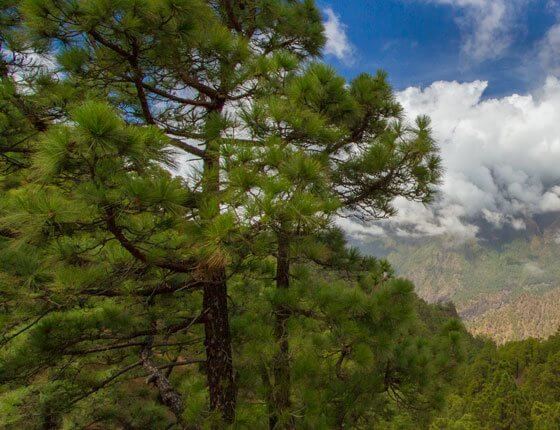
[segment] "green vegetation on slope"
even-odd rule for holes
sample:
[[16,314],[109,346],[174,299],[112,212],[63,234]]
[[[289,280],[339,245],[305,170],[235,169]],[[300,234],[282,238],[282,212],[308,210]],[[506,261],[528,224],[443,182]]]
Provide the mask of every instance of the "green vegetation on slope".
[[461,376],[454,384],[453,391],[448,395],[443,415],[432,423],[430,429],[453,430],[487,429],[544,430],[560,429],[560,334],[556,334],[544,342],[533,339],[508,343],[499,347],[487,342],[472,349],[470,358],[460,371]]

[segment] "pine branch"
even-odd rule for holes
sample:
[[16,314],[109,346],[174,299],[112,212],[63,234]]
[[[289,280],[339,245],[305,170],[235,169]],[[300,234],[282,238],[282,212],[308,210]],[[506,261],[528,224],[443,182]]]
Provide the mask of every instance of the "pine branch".
[[173,138],[169,138],[172,140],[172,144],[177,147],[191,154],[204,159],[207,153],[203,150],[187,143],[179,139]]
[[157,329],[145,330],[136,332],[123,336],[117,336],[119,337],[111,336],[102,336],[98,339],[109,339],[128,340],[136,338],[141,336],[145,336],[163,334],[173,334],[183,330],[186,330],[192,326],[196,324],[203,324],[206,317],[205,313],[202,314],[193,318],[186,318],[183,322],[162,328],[163,329]]
[[[195,89],[201,93],[215,100],[225,100],[225,96],[217,90],[209,86],[202,83],[195,78],[187,74],[187,72],[183,70],[178,70],[177,72],[183,82],[187,85]],[[212,107],[214,106],[212,103]]]
[[212,106],[212,104],[208,102],[200,100],[190,99],[177,96],[171,93],[165,91],[146,83],[142,83],[143,87],[150,92],[156,94],[169,100],[188,105],[204,107],[208,108]]
[[[103,346],[95,348],[83,350],[75,350],[67,351],[63,354],[68,355],[83,355],[110,351],[120,349],[124,349],[128,348],[141,346],[145,345],[145,341],[139,341],[137,342],[132,342],[116,344],[108,345]],[[166,342],[162,343],[158,343],[153,345],[154,348],[159,347],[169,347],[180,346],[185,344],[189,344],[191,342],[179,342],[173,343]]]
[[95,41],[117,53],[127,60],[132,60],[132,55],[123,48],[116,44],[104,38],[100,33],[95,30],[89,30],[89,34]]
[[206,359],[193,359],[189,360],[181,360],[176,361],[164,365],[160,365],[159,364],[158,369],[166,369],[173,368],[178,366],[182,366],[194,364],[206,363]]
[[192,280],[192,282],[187,283],[178,288],[176,288],[166,284],[155,287],[132,291],[122,291],[107,289],[100,289],[92,288],[81,290],[78,293],[92,296],[109,297],[125,297],[130,296],[145,297],[149,297],[168,294],[173,294],[179,292],[196,290],[204,287],[205,282],[196,280]]
[[108,229],[120,243],[133,257],[149,266],[154,266],[180,273],[192,273],[196,268],[196,264],[192,261],[167,262],[165,261],[151,261],[146,254],[136,247],[124,234],[121,228],[118,227],[115,220],[116,215],[112,207],[106,208],[106,221]]
[[36,318],[30,323],[12,335],[7,337],[3,338],[2,342],[0,342],[0,346],[4,346],[9,342],[30,329],[34,326],[51,312],[55,309],[48,309]]
[[141,360],[140,360],[122,369],[106,379],[87,392],[80,396],[70,402],[71,406],[86,398],[106,387],[113,381],[131,370],[143,364]]
[[176,419],[178,424],[184,429],[196,429],[196,427],[185,423],[183,416],[184,406],[182,396],[172,385],[168,378],[162,373],[160,368],[151,360],[152,353],[151,350],[151,346],[148,342],[140,353],[141,361],[143,368],[149,372],[147,380],[148,383],[152,383],[157,389],[159,393],[160,401],[172,412]]
[[231,0],[223,0],[224,7],[229,21],[234,30],[241,34],[243,33],[243,29],[239,21],[236,16]]

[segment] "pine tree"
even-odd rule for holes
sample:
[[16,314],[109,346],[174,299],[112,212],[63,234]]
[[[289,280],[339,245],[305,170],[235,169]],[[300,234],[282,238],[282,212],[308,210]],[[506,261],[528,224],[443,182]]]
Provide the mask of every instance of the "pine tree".
[[[376,76],[361,75],[348,85],[331,68],[313,63],[302,73],[287,75],[283,93],[257,99],[243,119],[250,125],[248,144],[268,148],[256,164],[271,178],[263,183],[251,184],[256,195],[257,208],[262,210],[262,217],[275,233],[276,247],[273,253],[276,257],[276,284],[279,291],[288,290],[290,282],[291,249],[296,241],[328,226],[336,214],[353,216],[360,219],[370,220],[394,214],[392,203],[396,196],[426,202],[431,200],[440,175],[440,163],[435,143],[431,137],[428,118],[419,118],[414,128],[400,122],[402,109],[395,99],[383,73]],[[294,423],[288,418],[290,406],[290,359],[287,326],[291,311],[288,306],[279,303],[274,312],[276,341],[279,346],[274,365],[274,383],[272,387],[271,428],[278,428],[279,417],[285,417],[281,427],[292,428]]]
[[[138,366],[142,366],[159,389],[164,404],[182,420],[176,393],[166,387],[166,379],[152,361],[153,349],[159,347],[177,349],[181,344],[170,339],[173,334],[201,321],[178,316],[179,323],[163,325],[167,320],[160,317],[162,310],[153,306],[159,291],[172,291],[176,281],[185,289],[196,288],[199,282],[191,279],[173,279],[166,273],[192,273],[185,257],[179,256],[184,242],[169,237],[179,236],[174,219],[182,218],[179,205],[187,199],[183,185],[154,163],[166,161],[162,147],[168,140],[154,130],[125,127],[109,108],[91,102],[75,110],[71,117],[77,127],[55,127],[44,136],[33,160],[33,172],[38,183],[28,183],[4,196],[2,227],[16,236],[6,251],[8,268],[27,289],[26,293],[43,305],[42,313],[6,339],[11,345],[2,356],[1,379],[5,384],[22,378],[31,382],[44,373],[51,374],[52,383],[29,390],[26,394],[31,397],[41,393],[38,400],[43,409],[43,426],[56,426],[62,414],[71,410],[74,405]],[[132,354],[122,355],[122,349],[140,347],[136,363],[128,363]],[[125,367],[104,379],[104,375],[120,365]],[[148,250],[137,240],[138,236],[152,245]],[[121,231],[124,221],[132,238]],[[18,299],[16,306],[25,303]]]
[[[396,415],[408,412],[416,427],[423,425],[442,400],[444,381],[441,377],[450,371],[449,367],[458,352],[456,343],[460,334],[458,326],[430,322],[431,329],[418,323],[416,305],[411,283],[394,278],[387,264],[374,259],[360,257],[356,252],[345,249],[340,233],[332,232],[319,241],[307,239],[294,245],[290,289],[279,292],[275,284],[276,264],[274,256],[265,253],[275,244],[274,235],[261,239],[258,244],[265,254],[252,263],[253,274],[246,270],[243,277],[232,282],[234,299],[241,312],[232,319],[238,343],[240,384],[246,392],[245,397],[266,399],[270,410],[275,406],[272,392],[278,347],[274,333],[275,322],[272,317],[277,306],[287,306],[290,311],[287,334],[290,347],[291,406],[285,415],[279,415],[277,425],[294,425],[298,428],[381,427]],[[254,405],[253,419],[246,426],[256,428],[264,427],[264,421],[256,419],[264,413]]]
[[[77,1],[26,1],[25,10],[29,23],[39,38],[58,42],[55,46],[62,69],[70,75],[70,82],[111,100],[127,121],[152,125],[173,136],[175,145],[203,163],[198,198],[200,222],[211,223],[218,214],[223,190],[220,167],[223,141],[231,127],[227,112],[259,92],[260,82],[294,64],[293,58],[317,54],[323,42],[322,27],[319,14],[312,2],[270,1],[233,2],[229,0],[214,1],[168,0],[108,2],[102,0],[78,2]],[[217,264],[206,275],[207,285],[204,289],[205,327],[208,383],[212,408],[220,411],[226,421],[232,422],[235,408],[235,388],[228,321],[226,271],[225,266]]]
[[392,215],[395,196],[429,202],[440,174],[438,153],[425,117],[406,125],[384,74],[360,76],[348,84],[329,67],[302,61],[319,54],[324,39],[319,14],[312,1],[92,0],[26,0],[21,10],[15,1],[3,9],[1,37],[18,56],[2,52],[2,122],[0,132],[3,175],[0,204],[0,291],[3,301],[0,365],[0,410],[8,411],[2,425],[22,428],[82,428],[94,423],[110,428],[223,428],[229,423],[242,428],[302,428],[369,427],[393,420],[421,423],[440,402],[446,375],[457,362],[461,325],[439,321],[422,324],[418,315],[433,317],[414,296],[412,283],[395,278],[389,265],[347,248],[341,232],[334,228],[335,216],[352,216],[364,220]]

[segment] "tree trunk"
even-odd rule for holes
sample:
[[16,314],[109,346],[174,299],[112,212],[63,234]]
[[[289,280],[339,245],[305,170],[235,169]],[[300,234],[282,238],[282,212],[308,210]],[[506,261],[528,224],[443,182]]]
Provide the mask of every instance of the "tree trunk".
[[55,430],[60,428],[60,425],[58,415],[53,412],[51,412],[51,408],[47,408],[47,409],[43,414],[42,420],[41,427],[42,430]]
[[[290,310],[285,304],[278,304],[274,311],[274,335],[278,346],[278,350],[274,358],[273,364],[274,382],[272,398],[274,402],[272,409],[273,411],[269,419],[269,429],[294,429],[295,425],[293,417],[289,416],[291,404],[290,399],[291,390],[290,369],[290,355],[287,325],[290,314]],[[289,250],[290,246],[289,237],[278,234],[277,262],[276,281],[277,288],[285,290],[289,289],[290,279],[290,254]]]
[[222,419],[227,423],[232,423],[235,417],[236,399],[236,389],[232,361],[231,335],[230,334],[227,295],[227,287],[225,279],[225,270],[223,270],[222,277],[218,280],[210,283],[204,288],[203,303],[205,315],[204,321],[205,329],[206,367],[210,399],[210,408],[221,413]]
[[7,79],[8,77],[8,67],[7,63],[4,58],[3,50],[2,41],[0,41],[0,79]]
[[[207,283],[204,288],[203,295],[203,306],[205,334],[206,368],[211,410],[219,412],[224,423],[231,423],[235,420],[236,397],[237,392],[235,382],[232,356],[231,337],[229,323],[226,267],[209,267],[206,276]],[[203,185],[204,191],[209,200],[215,199],[220,190],[220,173],[219,169],[220,155],[220,144],[219,139],[210,139],[206,145],[206,155],[204,161],[204,172]],[[213,216],[219,215],[219,207],[216,207],[216,213],[207,215],[206,221],[210,221]],[[224,104],[216,108],[215,112],[220,112]]]

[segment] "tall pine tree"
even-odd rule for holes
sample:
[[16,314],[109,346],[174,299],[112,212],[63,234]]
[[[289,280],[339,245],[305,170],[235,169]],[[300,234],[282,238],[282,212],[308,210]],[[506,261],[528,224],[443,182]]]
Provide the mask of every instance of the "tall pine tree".
[[[175,144],[189,154],[201,160],[202,168],[198,199],[200,222],[209,224],[218,213],[222,198],[221,170],[222,146],[229,125],[227,109],[234,109],[259,92],[260,82],[294,65],[292,57],[305,57],[318,54],[323,42],[322,27],[319,14],[311,1],[262,0],[249,2],[185,0],[123,1],[46,1],[26,1],[25,10],[30,24],[41,39],[49,38],[57,52],[61,66],[75,84],[112,100],[127,121],[152,125],[173,136]],[[212,408],[219,410],[226,421],[233,421],[235,406],[235,386],[228,321],[226,266],[215,265],[206,275],[207,285],[204,289],[205,327],[208,383]]]
[[[331,222],[334,215],[351,216],[365,221],[393,215],[392,202],[397,196],[428,203],[432,198],[441,173],[440,162],[435,143],[431,136],[428,118],[418,118],[414,127],[401,122],[402,107],[396,102],[384,73],[379,73],[375,76],[361,75],[348,85],[331,68],[318,64],[311,64],[304,72],[286,76],[282,92],[257,99],[243,117],[249,127],[247,144],[266,148],[262,160],[257,160],[257,164],[269,179],[259,184],[255,182],[256,207],[262,209],[263,218],[275,233],[276,279],[277,288],[282,291],[289,288],[291,251],[297,240],[321,230]],[[278,349],[274,365],[274,380],[271,397],[273,403],[270,427],[275,429],[280,416],[284,416],[285,422],[282,427],[294,427],[286,415],[290,407],[290,358],[287,328],[290,311],[289,306],[280,303],[274,311],[275,333]],[[260,154],[257,148],[252,156]]]
[[350,251],[333,224],[336,215],[370,219],[392,215],[395,196],[428,202],[439,177],[439,160],[426,118],[407,126],[384,74],[360,76],[348,84],[327,66],[300,62],[319,53],[324,39],[318,10],[311,1],[94,0],[26,0],[20,10],[17,2],[7,2],[2,14],[2,79],[0,146],[3,171],[0,210],[1,293],[3,297],[0,406],[8,411],[4,425],[34,428],[84,427],[97,424],[111,428],[222,428],[228,423],[250,428],[319,428],[372,426],[387,420],[400,409],[434,407],[443,375],[454,363],[459,326],[438,324],[436,330],[420,325],[411,283],[393,278],[389,265]]

